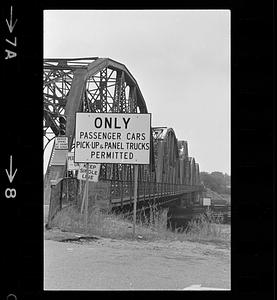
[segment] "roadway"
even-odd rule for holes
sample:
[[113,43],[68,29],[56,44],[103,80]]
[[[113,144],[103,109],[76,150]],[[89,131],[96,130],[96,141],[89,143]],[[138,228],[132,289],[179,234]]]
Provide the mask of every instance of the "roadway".
[[49,290],[139,290],[178,290],[191,289],[188,287],[206,287],[210,289],[230,289],[230,249],[210,244],[204,244],[188,242],[149,242],[141,240],[137,241],[116,240],[105,238],[100,239],[82,244],[61,242],[50,240],[45,240],[44,251],[44,289]]

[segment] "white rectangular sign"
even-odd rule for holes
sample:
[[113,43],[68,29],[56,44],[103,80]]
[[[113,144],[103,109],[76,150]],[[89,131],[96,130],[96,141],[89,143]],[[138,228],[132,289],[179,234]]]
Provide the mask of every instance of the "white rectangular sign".
[[75,142],[75,162],[106,163],[137,164],[149,164],[150,156],[151,114],[137,114],[103,113],[76,113]]
[[211,204],[211,199],[209,198],[203,198],[203,206],[210,206]]
[[[99,175],[100,171],[100,164],[89,164],[89,181],[97,182],[98,180]],[[86,180],[86,173],[87,171],[86,164],[82,163],[79,164],[79,169],[77,177],[77,179],[82,180]]]
[[64,150],[68,149],[68,137],[64,136],[60,137],[56,137],[55,140],[55,149],[58,150]]
[[69,171],[74,170],[78,170],[79,168],[79,164],[74,162],[74,153],[72,152],[68,152],[67,161],[67,170]]

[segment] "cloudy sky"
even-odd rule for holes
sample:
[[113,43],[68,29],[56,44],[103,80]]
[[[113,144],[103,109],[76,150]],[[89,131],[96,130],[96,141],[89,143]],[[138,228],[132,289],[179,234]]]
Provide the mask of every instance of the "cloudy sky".
[[102,57],[108,57],[124,64],[136,79],[146,102],[149,111],[152,115],[152,126],[165,126],[173,128],[178,140],[187,140],[189,147],[189,155],[194,157],[200,165],[200,170],[209,172],[218,171],[230,174],[230,10],[128,10],[91,10],[79,11],[45,10],[44,15],[44,58],[89,57],[95,56]]

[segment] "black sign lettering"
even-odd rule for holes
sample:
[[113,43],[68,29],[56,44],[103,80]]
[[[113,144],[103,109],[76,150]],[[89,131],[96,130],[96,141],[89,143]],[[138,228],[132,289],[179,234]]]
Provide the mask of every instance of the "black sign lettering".
[[102,119],[98,117],[94,119],[96,120],[95,121],[94,124],[96,128],[101,128],[102,126]]
[[127,126],[130,120],[130,118],[129,118],[126,120],[123,116],[123,120],[125,124],[125,129],[127,129]]

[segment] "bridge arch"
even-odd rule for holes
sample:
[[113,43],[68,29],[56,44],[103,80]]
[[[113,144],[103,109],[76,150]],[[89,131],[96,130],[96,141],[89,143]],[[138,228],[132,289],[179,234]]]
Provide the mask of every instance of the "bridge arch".
[[156,173],[156,182],[177,183],[179,180],[179,156],[178,141],[175,134],[174,130],[172,128],[162,127],[153,127],[152,130],[154,141],[154,146]]
[[48,140],[50,134],[58,136],[59,120],[60,116],[67,116],[66,133],[69,138],[69,144],[71,149],[74,137],[75,112],[109,112],[132,113],[146,113],[148,112],[145,100],[136,81],[125,65],[108,58],[101,58],[95,57],[83,59],[44,59],[44,81],[43,85],[44,103],[44,135]]
[[[43,84],[44,106],[44,118],[43,127],[45,144],[49,143],[53,138],[59,134],[60,117],[65,116],[67,120],[66,125],[66,135],[68,138],[69,150],[74,148],[75,114],[77,112],[146,113],[148,112],[146,103],[137,82],[125,65],[108,58],[91,57],[89,58],[53,58],[44,60]],[[100,179],[121,179],[132,180],[133,167],[129,165],[111,164],[101,164]],[[48,193],[49,195],[50,181],[63,177],[65,170],[65,156],[64,159],[64,165],[48,165],[45,178],[45,186],[48,186]],[[150,166],[146,173],[151,177],[153,168]],[[152,152],[151,157],[155,157]]]

